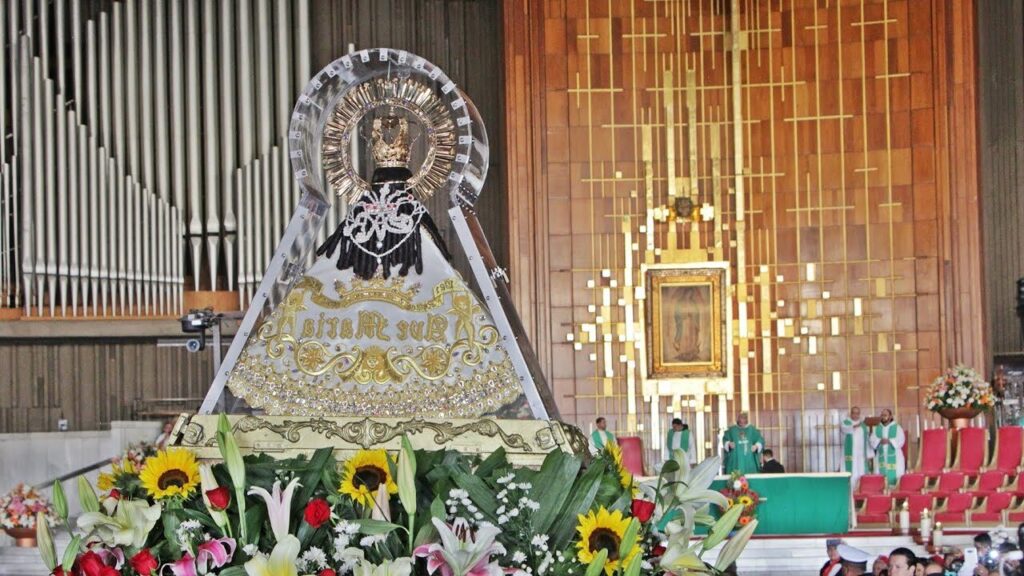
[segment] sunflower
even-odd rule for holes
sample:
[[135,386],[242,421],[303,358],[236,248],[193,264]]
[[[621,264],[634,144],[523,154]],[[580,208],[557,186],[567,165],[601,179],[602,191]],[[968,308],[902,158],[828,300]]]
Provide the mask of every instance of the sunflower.
[[744,495],[739,497],[738,502],[741,505],[745,507],[750,506],[753,502],[752,498],[750,496]]
[[621,487],[626,490],[630,490],[633,496],[639,495],[639,489],[634,483],[633,475],[624,467],[622,457],[621,449],[615,442],[610,442],[606,445],[605,450],[616,466],[618,473]]
[[398,487],[391,473],[391,468],[394,463],[394,459],[388,456],[387,452],[381,448],[377,450],[361,450],[354,456],[346,461],[344,465],[339,493],[346,495],[366,507],[373,506],[379,486],[384,485],[389,494],[394,494],[398,492]]
[[189,450],[181,448],[170,448],[172,449],[158,451],[156,455],[146,459],[144,468],[140,475],[140,481],[149,495],[158,500],[175,497],[186,499],[195,492],[200,483],[199,467],[194,454]]
[[630,519],[623,516],[621,511],[610,512],[602,506],[597,513],[591,511],[585,516],[580,514],[577,528],[579,539],[576,545],[578,549],[577,559],[584,565],[590,564],[601,549],[607,550],[607,559],[604,568],[605,573],[610,576],[621,566],[626,566],[641,549],[635,542],[623,559],[618,555],[622,539],[630,523]]
[[120,481],[127,478],[137,476],[139,473],[132,461],[125,459],[120,462],[116,462],[111,465],[111,471],[101,473],[98,478],[97,483],[97,487],[104,492],[108,492],[118,487]]

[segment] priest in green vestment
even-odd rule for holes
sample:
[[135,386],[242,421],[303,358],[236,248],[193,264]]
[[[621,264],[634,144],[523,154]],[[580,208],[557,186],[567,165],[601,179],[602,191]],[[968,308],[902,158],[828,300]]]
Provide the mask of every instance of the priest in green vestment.
[[849,415],[841,423],[841,431],[843,439],[844,453],[844,463],[843,470],[851,474],[851,488],[856,490],[860,477],[868,472],[868,461],[874,457],[870,441],[871,430],[861,418],[860,408],[855,406],[850,411]]
[[875,452],[875,464],[876,472],[885,476],[890,486],[896,485],[899,478],[905,471],[905,459],[902,449],[906,441],[905,433],[901,426],[893,420],[893,416],[890,410],[886,409],[881,412],[881,422],[873,428],[870,440],[871,445]]
[[737,419],[737,423],[729,428],[723,436],[723,445],[725,452],[725,472],[729,474],[736,472],[746,475],[760,472],[760,453],[764,447],[764,438],[755,426],[749,424],[749,418],[747,412],[742,412]]
[[696,463],[696,452],[695,448],[694,435],[688,427],[680,418],[674,418],[671,426],[667,433],[665,460],[672,459],[676,450],[682,450],[686,455],[686,461],[691,464]]
[[595,428],[591,435],[591,451],[594,455],[603,450],[608,443],[617,443],[617,439],[613,433],[607,430],[607,423],[605,417],[598,417],[595,422]]

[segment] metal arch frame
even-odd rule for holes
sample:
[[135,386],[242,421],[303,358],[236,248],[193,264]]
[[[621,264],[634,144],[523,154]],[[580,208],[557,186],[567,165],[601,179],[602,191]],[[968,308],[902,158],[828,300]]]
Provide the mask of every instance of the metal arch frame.
[[320,160],[324,127],[338,101],[346,92],[367,79],[397,72],[425,76],[438,86],[452,110],[463,112],[455,121],[460,131],[455,166],[450,175],[447,190],[452,203],[449,214],[485,302],[498,329],[534,418],[546,420],[557,415],[557,410],[505,285],[494,281],[491,277],[498,269],[472,209],[486,179],[489,151],[485,127],[474,104],[442,71],[427,60],[404,51],[379,48],[356,52],[337,59],[314,76],[299,97],[292,114],[288,135],[293,173],[302,191],[302,196],[227,353],[199,410],[199,414],[212,414],[219,406],[223,411],[227,382],[245,346],[263,316],[274,309],[305,270],[329,205],[327,184]]

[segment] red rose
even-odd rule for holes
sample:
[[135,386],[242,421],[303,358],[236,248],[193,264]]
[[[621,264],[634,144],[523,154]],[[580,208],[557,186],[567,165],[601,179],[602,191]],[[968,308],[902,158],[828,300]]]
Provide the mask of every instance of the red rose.
[[159,564],[158,560],[153,556],[149,549],[143,549],[130,559],[130,564],[137,573],[143,576],[149,576],[158,569]]
[[121,496],[120,491],[115,488],[110,491],[109,496],[109,497],[114,499],[116,500],[120,500]]
[[330,518],[331,512],[329,504],[323,499],[318,498],[310,501],[307,505],[304,512],[304,518],[307,523],[314,528],[318,528]]
[[645,523],[650,519],[654,512],[656,503],[640,499],[634,499],[632,502],[632,514],[640,523]]
[[229,490],[225,487],[222,486],[208,491],[205,494],[210,504],[210,506],[216,510],[225,510],[230,506],[231,496]]
[[50,576],[69,576],[70,573],[65,573],[62,567],[61,566],[57,566],[53,571]]
[[120,573],[114,568],[106,565],[98,554],[92,551],[88,551],[81,556],[78,560],[78,573],[82,576],[120,576]]
[[666,547],[660,544],[657,544],[652,551],[652,555],[655,557],[660,557],[666,552]]
[[318,572],[317,576],[337,576],[337,574],[335,570],[329,568],[325,568]]

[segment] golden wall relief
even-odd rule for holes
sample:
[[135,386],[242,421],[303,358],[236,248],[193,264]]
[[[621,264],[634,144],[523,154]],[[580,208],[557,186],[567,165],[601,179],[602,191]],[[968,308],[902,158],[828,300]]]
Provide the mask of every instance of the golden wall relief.
[[[609,418],[616,433],[641,435],[657,460],[669,419],[680,415],[696,428],[700,452],[715,453],[717,433],[742,410],[747,410],[789,467],[805,470],[835,470],[839,465],[838,420],[855,403],[868,413],[893,407],[912,436],[931,421],[920,411],[919,386],[936,376],[944,361],[941,313],[943,204],[949,190],[938,169],[940,154],[936,88],[947,71],[934,55],[944,16],[928,0],[726,0],[648,1],[566,0],[528,3],[529,24],[543,54],[529,82],[543,87],[538,125],[543,135],[544,242],[551,294],[543,313],[550,316],[551,379],[564,411],[586,429],[598,414]],[[642,271],[650,267],[699,266],[726,261],[728,270],[726,318],[731,323],[722,350],[731,369],[722,377],[654,373],[649,365],[645,311],[653,290]],[[523,77],[519,59],[509,67],[513,80]]]

